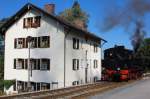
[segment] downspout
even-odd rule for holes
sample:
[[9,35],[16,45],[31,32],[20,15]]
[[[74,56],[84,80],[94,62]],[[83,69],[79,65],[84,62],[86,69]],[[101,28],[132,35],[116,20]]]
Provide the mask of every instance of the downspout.
[[[107,44],[107,41],[105,40],[101,40],[105,42],[101,43],[100,42],[101,54],[101,68],[102,66],[102,58],[103,54],[102,56],[103,51],[102,47],[103,47],[106,42]],[[102,67],[101,69],[101,78],[102,76]],[[103,58],[104,58],[104,57],[103,56]]]
[[64,89],[66,86],[66,39],[68,35],[68,31],[64,31],[65,35],[64,40]]

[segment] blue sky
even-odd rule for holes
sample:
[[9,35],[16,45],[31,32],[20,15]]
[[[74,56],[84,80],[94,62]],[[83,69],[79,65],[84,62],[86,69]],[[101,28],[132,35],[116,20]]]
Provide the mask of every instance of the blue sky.
[[[121,6],[125,5],[124,4],[123,0],[78,0],[80,4],[82,9],[88,13],[90,15],[89,20],[89,25],[88,30],[103,38],[108,41],[103,47],[103,49],[109,48],[114,46],[115,44],[120,45],[124,45],[128,48],[132,49],[132,47],[130,41],[130,36],[132,36],[128,32],[124,30],[124,28],[118,26],[113,29],[109,31],[105,32],[99,31],[102,29],[96,24],[103,24],[101,23],[103,19],[105,14],[112,3],[115,3]],[[47,3],[55,3],[56,5],[56,14],[62,11],[67,8],[71,7],[74,1],[75,0],[1,0],[0,7],[0,19],[11,16],[17,12],[22,6],[29,2],[34,4],[41,8]],[[147,25],[147,30],[148,34],[150,32],[149,29],[150,27],[148,26]],[[149,34],[148,35],[149,37]]]

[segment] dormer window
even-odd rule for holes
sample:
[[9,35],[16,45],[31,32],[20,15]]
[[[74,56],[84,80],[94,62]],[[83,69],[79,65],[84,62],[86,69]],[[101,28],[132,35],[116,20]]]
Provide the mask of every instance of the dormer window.
[[40,22],[41,16],[35,16],[37,17],[32,17],[24,18],[23,25],[24,28],[35,28],[40,27]]

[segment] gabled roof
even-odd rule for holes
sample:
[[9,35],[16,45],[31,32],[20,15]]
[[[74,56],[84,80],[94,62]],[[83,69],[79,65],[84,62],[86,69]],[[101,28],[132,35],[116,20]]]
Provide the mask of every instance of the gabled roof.
[[77,31],[78,31],[80,32],[76,32],[79,33],[81,34],[82,32],[82,35],[86,35],[94,39],[95,40],[100,42],[102,40],[106,42],[107,41],[97,36],[92,33],[91,33],[86,30],[84,30],[75,25],[72,24],[62,19],[61,18],[54,15],[48,13],[42,9],[30,3],[28,3],[23,7],[13,16],[3,24],[0,28],[0,34],[1,32],[4,36],[5,33],[11,25],[13,25],[16,21],[20,19],[20,17],[24,15],[27,11],[31,10],[31,9],[42,13],[55,20],[67,27],[71,29],[73,29]]

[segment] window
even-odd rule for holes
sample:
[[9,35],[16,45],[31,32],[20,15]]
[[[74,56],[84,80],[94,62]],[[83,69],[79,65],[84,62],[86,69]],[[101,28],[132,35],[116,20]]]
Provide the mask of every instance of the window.
[[79,59],[73,59],[73,70],[79,70]]
[[39,69],[44,70],[50,70],[50,60],[48,59],[42,59],[41,62],[41,68]]
[[58,82],[52,82],[52,89],[57,89],[58,87]]
[[35,82],[31,82],[31,91],[36,91],[36,87],[37,87]]
[[[33,71],[34,70],[50,70],[50,59],[30,59],[30,65]],[[26,69],[27,71],[28,67],[28,59],[14,59],[14,69]]]
[[79,39],[73,38],[73,49],[79,49]]
[[32,37],[32,39],[30,43],[30,47],[33,48],[37,48],[37,37]]
[[73,84],[71,85],[79,85],[79,81],[75,81],[71,83]]
[[14,69],[25,69],[26,67],[25,68],[26,63],[25,65],[25,60],[23,59],[14,59]]
[[[32,40],[30,42],[30,48],[46,48],[50,47],[50,37],[48,36],[43,36],[41,37],[32,37]],[[23,48],[28,48],[28,42],[27,38],[18,38],[14,39],[14,48],[20,49]]]
[[45,90],[50,89],[50,83],[41,83],[41,90]]
[[15,63],[14,61],[15,64],[13,64],[17,66],[13,66],[17,69],[24,69],[24,60],[22,59],[15,59]]
[[37,60],[35,59],[30,59],[30,65],[32,68],[32,70],[37,70]]
[[37,28],[35,27],[40,27],[40,22],[41,16],[37,16],[33,18],[33,20],[32,27]]
[[98,51],[98,45],[96,44],[94,44],[94,52],[97,53]]
[[94,60],[94,68],[98,68],[98,61],[96,60]]
[[38,84],[37,82],[37,91],[40,91],[40,87],[41,87],[39,82]]
[[31,28],[33,20],[33,17],[27,17],[29,18],[24,18],[23,25],[24,28]]
[[42,48],[48,48],[50,45],[49,40],[50,42],[49,37],[50,36],[45,36],[41,37],[38,39],[40,43],[38,44],[40,44],[39,47]]
[[17,48],[22,48],[23,46],[23,39],[21,38],[19,38],[17,44]]
[[25,46],[25,39],[23,38],[17,38],[19,39],[15,39],[14,42],[14,48],[24,48]]
[[24,48],[25,48],[25,38],[16,38],[18,39],[14,39],[14,48],[19,48],[17,49]]
[[23,23],[23,27],[26,28],[35,28],[40,27],[40,24],[41,16],[35,16],[37,17],[32,17],[24,18]]

